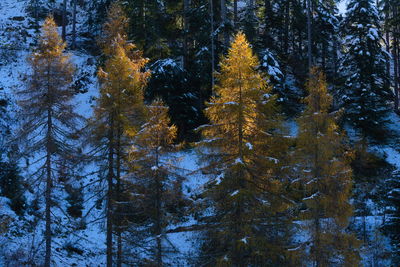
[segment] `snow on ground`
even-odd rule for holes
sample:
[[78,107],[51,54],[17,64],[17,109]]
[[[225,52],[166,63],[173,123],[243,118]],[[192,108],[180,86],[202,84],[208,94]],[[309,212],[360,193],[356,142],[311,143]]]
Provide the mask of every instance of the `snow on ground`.
[[[62,209],[53,209],[54,213],[58,219],[59,224],[55,229],[60,232],[54,239],[55,248],[54,257],[57,266],[103,266],[105,261],[105,243],[104,220],[98,220],[102,215],[102,210],[91,209],[95,204],[96,198],[89,198],[93,193],[95,189],[88,187],[84,189],[85,197],[83,214],[89,214],[81,221],[72,219],[65,215]],[[5,93],[15,102],[15,92],[24,85],[23,78],[28,68],[26,60],[34,43],[34,39],[37,34],[27,21],[25,8],[29,0],[0,0],[0,91]],[[43,247],[43,224],[39,224],[34,231],[29,230],[35,222],[35,216],[26,216],[26,221],[21,221],[8,207],[8,199],[0,198],[0,216],[9,216],[12,220],[10,227],[14,235],[0,235],[0,249],[6,257],[13,257],[17,260],[35,258],[42,258],[41,250],[35,251],[33,247],[39,246]],[[74,102],[78,113],[87,119],[91,116],[94,99],[98,94],[98,87],[95,75],[96,68],[94,58],[83,51],[69,51],[72,55],[72,59],[77,67],[76,80],[81,80],[83,91],[75,95]],[[201,191],[208,178],[199,171],[198,155],[192,150],[177,153],[181,159],[179,165],[187,179],[183,181],[183,191],[189,197]],[[180,232],[168,234],[168,239],[177,250],[179,256],[174,259],[168,259],[177,266],[186,266],[190,263],[185,261],[195,255],[197,231],[191,232]],[[395,145],[376,148],[386,153],[388,162],[400,168],[400,154]],[[376,215],[365,217],[365,221],[371,234],[375,233],[381,222],[382,218]],[[298,129],[296,122],[292,121],[287,123],[290,136],[296,136]],[[60,201],[60,206],[66,207],[65,194],[59,191],[55,197]],[[186,222],[170,227],[177,227],[194,225],[197,221],[193,218],[189,218]],[[400,120],[395,114],[392,118],[392,127],[399,130]],[[97,177],[89,176],[81,181],[84,186]],[[86,228],[72,231],[78,223],[86,223]],[[341,1],[339,8],[340,12],[344,13],[346,1]],[[365,222],[364,218],[355,218],[357,226]],[[65,249],[74,244],[75,252],[69,252]],[[85,170],[88,172],[93,171],[96,167],[92,165]],[[27,173],[33,173],[33,166],[26,168]],[[239,1],[239,7],[243,9],[245,1]],[[383,247],[388,248],[387,240],[383,240]],[[28,199],[34,199],[32,193],[27,193]],[[298,235],[304,238],[304,234],[300,231]],[[78,22],[82,19],[79,15]],[[11,111],[16,110],[12,106]],[[368,258],[366,262],[373,260]],[[375,238],[383,238],[379,236]]]
[[[26,60],[33,49],[37,33],[33,27],[32,19],[28,17],[26,8],[29,0],[1,0],[0,5],[0,93],[4,94],[11,102],[9,110],[11,117],[16,118],[18,113],[16,93],[25,86],[25,77],[28,73],[29,67]],[[105,262],[105,240],[104,225],[102,221],[96,222],[98,218],[102,216],[102,210],[92,209],[90,213],[82,220],[69,217],[66,212],[67,203],[65,190],[60,186],[56,186],[53,195],[57,203],[52,210],[54,221],[53,258],[55,266],[103,266]],[[38,262],[42,261],[44,245],[43,241],[44,225],[43,221],[38,221],[36,217],[26,215],[22,221],[9,208],[7,202],[1,201],[1,207],[0,211],[2,218],[7,215],[10,219],[9,226],[10,234],[0,235],[0,248],[2,257],[15,266],[21,265],[23,261],[28,262],[36,258]],[[95,74],[96,70],[95,59],[84,51],[68,51],[71,55],[72,62],[76,65],[75,79],[73,84],[76,92],[73,102],[76,106],[76,112],[85,118],[89,118],[92,114],[92,106],[98,90],[97,81]],[[28,183],[32,183],[32,175],[40,163],[28,164],[24,161],[21,166]],[[91,194],[90,189],[85,187],[84,215],[88,212],[91,207],[95,205],[96,198],[87,199]],[[30,192],[25,192],[29,205],[37,196]],[[93,177],[89,176],[81,180],[82,185],[89,184]],[[39,212],[43,212],[43,203],[40,203]],[[19,125],[14,125],[14,132]],[[75,229],[86,225],[80,229]],[[87,168],[85,171],[90,172]]]

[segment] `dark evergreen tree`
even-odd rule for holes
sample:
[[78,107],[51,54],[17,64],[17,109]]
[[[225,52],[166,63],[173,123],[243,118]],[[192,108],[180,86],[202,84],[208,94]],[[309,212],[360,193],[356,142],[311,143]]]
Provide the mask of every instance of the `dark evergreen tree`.
[[329,83],[335,82],[337,73],[337,64],[338,56],[337,56],[339,40],[338,36],[339,26],[339,21],[336,15],[338,11],[337,9],[335,0],[329,0],[327,1],[319,1],[315,6],[316,15],[314,19],[314,34],[316,37],[314,41],[314,52],[313,52],[317,65],[321,67],[325,74]]
[[383,27],[385,35],[385,40],[386,52],[392,56],[391,61],[387,61],[386,67],[386,71],[394,90],[395,96],[394,107],[396,112],[399,113],[400,95],[400,43],[400,0],[380,0],[377,2],[380,9],[381,13],[383,17]]
[[8,149],[6,145],[7,140],[10,135],[10,118],[9,118],[7,110],[9,105],[9,101],[6,96],[3,92],[0,92],[0,160],[4,153],[5,153],[9,150]]
[[285,74],[282,69],[283,66],[279,63],[275,54],[270,49],[266,49],[260,52],[261,57],[260,60],[260,70],[261,70],[268,74],[269,81],[272,86],[273,93],[277,95],[277,103],[281,105],[282,111],[288,115],[292,115],[299,111],[301,105],[299,100],[301,97],[302,93],[300,89],[296,87],[295,82],[295,77],[287,73]]
[[393,266],[398,266],[400,263],[400,171],[395,171],[392,177],[387,182],[385,187],[386,191],[385,191],[388,203],[390,207],[387,220],[383,227],[384,232],[390,237],[392,246],[392,252],[391,259]]
[[374,257],[383,259],[387,253],[383,251],[376,256],[371,255],[376,245],[378,245],[376,241],[376,235],[381,235],[380,229],[375,229],[374,233],[369,229],[370,225],[367,219],[377,214],[382,215],[383,221],[385,221],[385,211],[388,206],[386,195],[388,188],[387,182],[392,175],[393,170],[393,166],[387,162],[383,156],[370,150],[365,141],[356,144],[354,150],[355,156],[351,164],[354,177],[354,182],[352,198],[352,202],[354,209],[354,214],[353,218],[350,222],[349,228],[357,234],[357,238],[362,241],[361,249],[367,253]]
[[0,185],[1,195],[6,197],[10,199],[10,206],[13,211],[18,215],[23,215],[26,207],[26,200],[24,196],[25,189],[23,185],[23,179],[17,166],[17,163],[0,162]]
[[180,63],[172,59],[157,60],[150,68],[152,69],[152,77],[149,82],[146,92],[147,99],[153,100],[157,98],[162,98],[166,104],[172,107],[168,110],[172,121],[178,128],[178,140],[190,140],[193,136],[193,129],[197,127],[200,120],[202,104],[202,102],[197,90],[193,90],[192,85],[188,82],[190,81],[188,72],[183,69],[182,68]]
[[345,113],[344,117],[351,125],[355,127],[362,138],[365,137],[372,141],[385,139],[388,135],[387,125],[390,108],[389,104],[392,99],[392,93],[388,85],[386,71],[386,64],[388,57],[381,45],[382,37],[380,30],[380,22],[378,12],[372,0],[351,0],[347,7],[346,17],[343,22],[341,27],[345,37],[342,66],[340,72],[345,77],[344,85],[340,93],[341,98],[338,100],[345,109]]

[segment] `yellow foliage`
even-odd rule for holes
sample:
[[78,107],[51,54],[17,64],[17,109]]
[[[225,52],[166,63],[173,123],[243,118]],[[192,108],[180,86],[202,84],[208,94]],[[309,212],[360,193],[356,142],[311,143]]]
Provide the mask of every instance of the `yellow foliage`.
[[[57,90],[60,84],[69,84],[72,80],[72,75],[74,71],[74,67],[70,62],[70,57],[68,54],[64,54],[64,49],[66,48],[66,44],[59,35],[57,31],[57,27],[52,16],[46,17],[46,19],[42,27],[42,34],[40,35],[38,48],[30,55],[29,62],[30,62],[36,77],[44,76],[49,77],[49,82],[57,80],[59,84],[53,84],[54,88],[51,89]],[[64,80],[57,79],[62,76]]]
[[[313,68],[306,86],[309,95],[305,99],[307,107],[298,121],[300,129],[297,144],[297,154],[304,192],[303,200],[307,209],[302,213],[304,219],[310,220],[309,228],[312,234],[313,242],[311,253],[313,259],[323,265],[339,255],[344,256],[344,263],[347,267],[349,262],[357,262],[358,255],[353,248],[357,245],[357,240],[353,235],[345,233],[349,218],[352,214],[352,206],[349,202],[352,186],[352,172],[350,164],[353,154],[345,147],[345,136],[340,130],[336,123],[334,115],[329,113],[332,101],[332,97],[328,93],[325,77],[318,69]],[[351,247],[343,247],[342,243],[352,244]],[[347,258],[350,252],[352,259]]]
[[113,3],[109,12],[107,21],[104,27],[104,36],[101,41],[103,46],[103,52],[107,57],[104,68],[100,68],[98,72],[98,76],[101,83],[99,106],[96,111],[97,116],[101,117],[105,110],[119,126],[123,128],[131,135],[135,133],[142,120],[145,115],[145,110],[143,101],[144,89],[150,76],[150,71],[144,71],[145,66],[149,60],[142,57],[142,53],[136,49],[135,44],[127,43],[126,39],[125,28],[127,24],[127,19],[124,14],[118,3]]
[[103,26],[102,38],[100,38],[99,43],[103,50],[103,52],[106,56],[110,56],[114,54],[114,49],[116,49],[116,44],[125,48],[128,50],[132,50],[133,49],[125,46],[128,46],[127,41],[126,29],[129,21],[121,7],[119,2],[117,1],[112,3],[108,12],[107,20]]
[[[211,175],[215,175],[217,183],[212,185],[206,193],[214,203],[213,209],[215,213],[214,218],[216,225],[220,225],[217,231],[210,231],[212,247],[205,246],[204,250],[219,256],[209,266],[260,266],[266,262],[275,262],[279,265],[288,263],[294,259],[297,252],[287,252],[288,233],[291,226],[289,216],[281,216],[288,211],[289,202],[282,197],[285,189],[282,182],[284,174],[281,167],[285,165],[284,155],[289,143],[285,140],[281,117],[276,106],[276,98],[271,92],[271,88],[267,84],[265,75],[257,70],[259,63],[243,33],[239,32],[235,37],[226,56],[222,57],[220,73],[216,74],[217,84],[214,89],[214,94],[207,106],[205,113],[211,124],[201,127],[204,140],[199,143],[208,148],[202,151],[206,160],[209,164],[207,168]],[[270,225],[283,223],[279,237],[273,233],[269,233]]]
[[222,58],[221,63],[221,72],[217,76],[218,84],[214,89],[214,96],[207,105],[206,115],[215,127],[206,127],[203,132],[204,138],[220,139],[228,140],[222,144],[225,153],[236,156],[244,157],[245,144],[257,134],[258,130],[256,123],[258,106],[264,95],[269,94],[271,89],[266,84],[265,77],[255,69],[259,64],[257,57],[253,54],[252,50],[243,33],[238,33],[228,52],[227,56]]

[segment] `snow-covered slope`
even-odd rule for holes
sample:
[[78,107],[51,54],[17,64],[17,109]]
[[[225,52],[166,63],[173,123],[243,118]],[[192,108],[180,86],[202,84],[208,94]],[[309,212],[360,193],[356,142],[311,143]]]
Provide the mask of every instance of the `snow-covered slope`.
[[[105,266],[105,234],[104,216],[103,209],[96,209],[97,200],[96,193],[101,189],[102,183],[92,183],[98,178],[90,173],[96,170],[96,165],[90,164],[82,171],[88,174],[78,181],[83,189],[84,202],[83,219],[70,218],[65,212],[67,206],[66,193],[61,187],[56,188],[54,196],[57,202],[53,210],[55,225],[53,252],[54,266]],[[28,0],[0,0],[0,93],[11,99],[9,114],[15,118],[18,112],[15,93],[24,86],[24,76],[29,69],[26,60],[34,46],[38,33],[34,28],[34,20],[27,15]],[[9,207],[9,199],[0,196],[0,214],[1,222],[7,221],[8,233],[4,232],[0,225],[0,260],[4,260],[2,265],[17,266],[22,266],[26,263],[35,262],[40,264],[43,260],[44,243],[43,238],[44,229],[43,220],[38,220],[38,216],[30,215],[19,218]],[[89,52],[82,50],[69,50],[77,70],[74,83],[77,91],[74,101],[78,113],[87,119],[91,116],[93,102],[98,93],[95,59]],[[196,153],[192,151],[179,152],[181,158],[180,165],[186,178],[183,184],[184,191],[188,197],[202,190],[203,185],[207,182],[207,178],[197,172],[198,166]],[[167,260],[174,266],[187,266],[195,253],[196,245],[196,232],[175,232],[167,235],[178,256]],[[400,169],[400,154],[395,144],[372,148],[382,153],[386,154],[388,162]],[[382,218],[375,204],[370,202],[371,209],[377,212],[365,218],[368,230],[371,236],[376,233],[382,222]],[[27,183],[31,183],[30,179],[35,167],[25,161],[20,164]],[[38,197],[38,193],[33,190],[27,190],[25,194],[28,202],[32,202]],[[400,129],[400,121],[397,115],[393,115],[392,119],[394,131]],[[290,136],[296,136],[297,126],[294,122],[289,122]],[[196,224],[195,218],[190,218],[174,228]],[[371,262],[373,253],[367,251],[363,253],[365,263]],[[389,246],[387,239],[378,236],[382,240],[381,244],[386,250]],[[363,223],[364,218],[354,218],[354,224],[359,225]],[[83,15],[78,11],[78,22],[83,22]],[[38,215],[43,209],[43,203],[38,203]],[[19,123],[15,120],[12,128],[17,129]],[[56,6],[60,4],[61,0],[56,0]],[[78,29],[84,26],[78,23]]]
[[[54,192],[55,206],[52,210],[55,224],[53,246],[53,258],[55,266],[103,266],[105,261],[105,236],[103,232],[103,220],[98,220],[102,215],[102,211],[90,208],[95,205],[95,199],[88,199],[92,194],[92,188],[85,186],[94,178],[89,176],[81,181],[85,197],[84,218],[78,220],[69,217],[65,212],[67,205],[65,190],[56,186]],[[29,0],[1,0],[0,5],[0,93],[10,100],[8,114],[13,118],[18,118],[18,113],[16,92],[25,86],[24,78],[28,71],[29,67],[26,60],[34,47],[38,33],[33,26],[34,20],[27,15]],[[0,216],[8,220],[8,233],[0,235],[0,254],[10,266],[19,266],[32,262],[41,263],[43,259],[44,244],[43,239],[44,228],[43,221],[32,215],[27,215],[20,219],[9,208],[6,199],[1,198]],[[91,116],[92,110],[91,105],[97,93],[97,85],[95,59],[85,51],[69,51],[76,69],[74,85],[77,92],[73,101],[79,114],[87,118]],[[39,196],[42,192],[36,192],[32,189],[40,188],[41,185],[30,180],[35,171],[35,165],[29,164],[27,160],[20,163],[26,183],[30,185],[25,193],[29,206],[35,199],[39,199],[37,214],[43,211],[43,204]],[[18,121],[12,119],[14,132],[18,127]]]

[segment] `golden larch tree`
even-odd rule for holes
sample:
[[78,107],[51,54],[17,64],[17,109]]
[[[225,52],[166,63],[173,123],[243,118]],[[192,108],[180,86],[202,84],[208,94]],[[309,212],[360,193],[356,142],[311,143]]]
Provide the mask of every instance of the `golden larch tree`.
[[144,255],[136,256],[137,264],[141,262],[146,262],[150,265],[155,266],[165,266],[165,258],[173,251],[166,233],[167,227],[179,221],[183,214],[185,202],[182,192],[182,185],[183,177],[180,175],[181,169],[175,165],[179,159],[174,153],[180,146],[174,144],[177,134],[177,127],[171,124],[168,112],[168,107],[160,100],[155,100],[148,107],[148,118],[138,133],[133,136],[133,144],[129,151],[129,162],[130,172],[126,181],[131,185],[129,191],[133,196],[131,200],[130,209],[133,215],[130,217],[133,223],[129,228],[131,235],[132,244],[137,248],[138,246],[145,251]]
[[[105,60],[104,67],[99,69],[98,75],[101,86],[93,121],[96,141],[102,148],[102,159],[107,158],[107,167],[103,170],[107,179],[107,205],[106,209],[107,227],[107,241],[107,266],[112,266],[113,215],[119,223],[117,211],[118,207],[114,207],[113,203],[119,203],[122,189],[121,181],[126,149],[129,142],[125,133],[128,128],[132,132],[139,128],[144,119],[145,110],[143,100],[143,92],[150,74],[144,68],[149,59],[142,58],[142,54],[135,45],[127,41],[126,28],[128,21],[118,1],[112,4],[108,13],[108,17],[103,29],[103,34],[100,42]],[[117,266],[121,266],[122,240],[120,227],[116,227],[115,231],[117,235]],[[117,183],[114,187],[114,179]]]
[[335,114],[328,113],[332,103],[332,97],[329,95],[325,76],[315,67],[310,73],[310,77],[306,84],[308,95],[305,99],[306,109],[298,120],[299,128],[299,133],[296,147],[298,164],[297,168],[304,194],[302,200],[305,206],[300,215],[306,222],[306,227],[309,231],[310,260],[318,266],[330,266],[335,263],[344,266],[358,266],[360,258],[357,251],[359,243],[353,234],[346,232],[348,221],[352,213],[352,206],[349,202],[352,186],[352,172],[350,164],[353,153],[345,147],[345,136],[336,123]]
[[238,33],[232,43],[227,55],[221,59],[221,71],[216,76],[217,84],[214,89],[214,95],[204,111],[211,124],[201,126],[204,140],[200,142],[203,158],[207,163],[204,171],[214,177],[204,194],[206,211],[202,221],[211,227],[206,231],[201,250],[205,260],[201,263],[209,266],[265,266],[290,265],[294,254],[287,250],[290,246],[290,220],[285,214],[290,206],[288,201],[281,197],[284,192],[282,177],[277,177],[285,162],[285,154],[288,142],[284,137],[284,131],[274,96],[266,82],[266,77],[257,70],[259,63],[243,33]]
[[66,46],[57,32],[57,26],[52,17],[48,17],[43,25],[37,49],[27,58],[31,68],[31,72],[27,78],[27,88],[19,91],[20,101],[22,126],[20,131],[21,137],[28,137],[24,153],[30,155],[44,153],[43,157],[45,161],[41,168],[34,173],[40,176],[36,181],[45,182],[45,259],[44,266],[49,267],[51,263],[52,241],[52,218],[51,214],[52,192],[55,181],[54,173],[56,173],[57,163],[64,160],[70,160],[74,155],[73,139],[79,116],[73,112],[73,106],[70,102],[73,96],[73,92],[69,86],[73,78],[74,68],[68,55],[63,52]]

